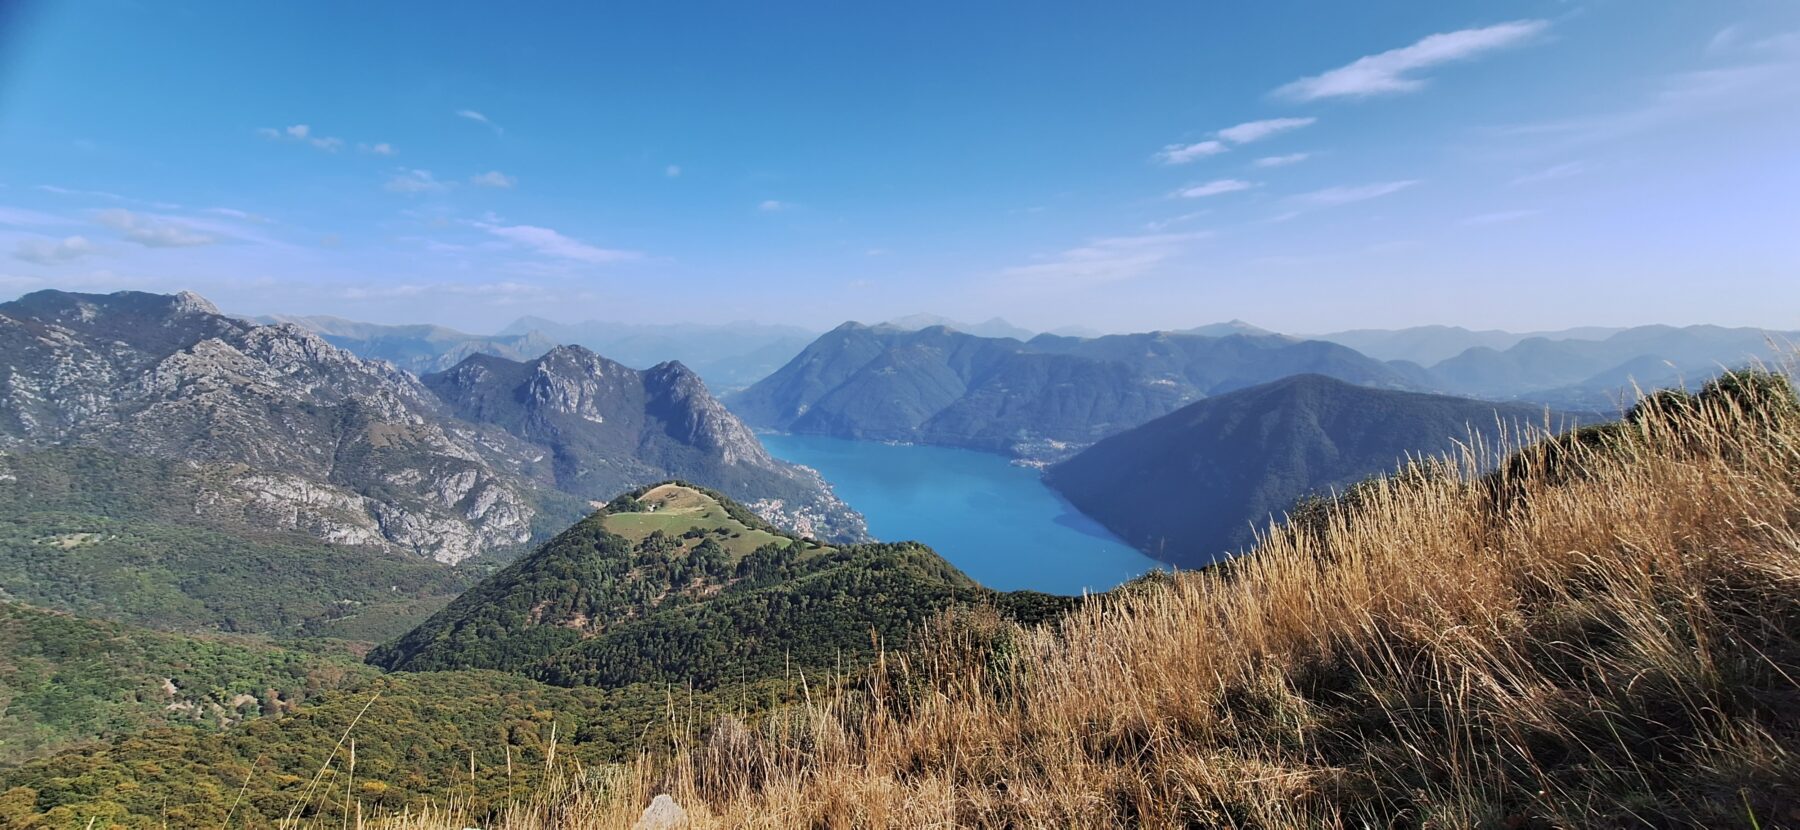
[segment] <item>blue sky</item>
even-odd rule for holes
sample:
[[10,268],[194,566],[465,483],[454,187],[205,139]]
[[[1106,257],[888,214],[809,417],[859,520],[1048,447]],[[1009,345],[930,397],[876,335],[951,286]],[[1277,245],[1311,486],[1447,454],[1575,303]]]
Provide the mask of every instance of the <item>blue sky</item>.
[[524,313],[563,319],[792,322],[817,327],[929,311],[972,320],[1001,315],[1028,327],[1173,328],[1238,317],[1287,332],[1434,323],[1531,329],[1587,324],[1714,322],[1800,328],[1800,5],[1793,2],[1586,2],[706,3],[580,4],[502,10],[493,4],[88,2],[6,4],[0,27],[0,295],[43,288],[197,290],[236,312],[329,313],[384,322],[430,321],[489,331]]

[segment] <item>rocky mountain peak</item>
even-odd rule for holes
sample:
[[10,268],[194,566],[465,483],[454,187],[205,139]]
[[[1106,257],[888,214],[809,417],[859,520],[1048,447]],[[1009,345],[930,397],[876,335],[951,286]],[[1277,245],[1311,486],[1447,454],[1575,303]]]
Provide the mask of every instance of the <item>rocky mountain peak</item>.
[[194,292],[184,290],[174,295],[171,299],[170,308],[175,314],[199,314],[222,315],[220,309],[202,296]]

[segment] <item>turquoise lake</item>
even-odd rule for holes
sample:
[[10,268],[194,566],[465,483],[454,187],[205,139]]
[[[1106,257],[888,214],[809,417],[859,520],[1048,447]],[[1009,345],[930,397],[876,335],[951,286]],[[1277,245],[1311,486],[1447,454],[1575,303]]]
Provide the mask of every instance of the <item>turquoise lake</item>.
[[771,455],[818,470],[832,484],[838,496],[865,515],[872,535],[884,541],[916,540],[930,546],[977,582],[998,590],[1028,589],[1064,595],[1106,590],[1160,566],[1072,507],[1042,482],[1037,471],[1013,465],[1003,456],[953,448],[890,444],[813,436],[760,435]]

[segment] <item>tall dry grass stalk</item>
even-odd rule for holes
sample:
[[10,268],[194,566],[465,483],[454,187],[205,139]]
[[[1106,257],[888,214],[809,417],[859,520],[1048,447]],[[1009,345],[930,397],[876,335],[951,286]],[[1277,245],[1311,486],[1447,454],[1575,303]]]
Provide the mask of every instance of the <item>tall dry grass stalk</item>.
[[[775,713],[752,727],[730,719],[595,786],[572,781],[484,826],[527,829],[629,827],[653,792],[671,792],[700,827],[1415,827],[1800,826],[1800,419],[1785,388],[1747,383],[1730,395],[1652,398],[1623,426],[1535,444],[1492,471],[1496,454],[1474,447],[1456,459],[1427,462],[1267,536],[1255,552],[1230,565],[1120,592],[1051,626],[1025,630],[979,612],[943,617],[923,632],[917,649],[885,656],[860,689]],[[415,816],[381,825],[406,830],[460,826],[459,817]]]

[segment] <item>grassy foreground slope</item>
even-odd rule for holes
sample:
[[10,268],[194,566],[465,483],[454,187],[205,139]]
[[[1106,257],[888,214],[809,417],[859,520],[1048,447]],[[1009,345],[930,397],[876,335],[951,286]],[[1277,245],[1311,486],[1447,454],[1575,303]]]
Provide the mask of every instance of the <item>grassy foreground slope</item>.
[[[626,826],[654,792],[672,792],[700,827],[1776,827],[1800,825],[1800,474],[1800,418],[1791,389],[1779,377],[1734,375],[1695,397],[1659,395],[1619,424],[1582,430],[1516,455],[1491,476],[1472,458],[1357,487],[1353,495],[1275,535],[1242,560],[1088,606],[1052,626],[940,625],[915,659],[889,661],[858,694],[819,700],[753,731],[722,721],[701,744],[645,766],[634,788],[563,787],[511,816],[510,828]],[[400,828],[458,827],[452,815],[395,823]]]
[[433,804],[480,805],[481,813],[541,789],[549,770],[589,779],[635,757],[642,746],[668,746],[670,729],[684,721],[792,702],[793,696],[774,682],[735,688],[728,693],[687,695],[648,685],[612,690],[556,688],[497,671],[388,674],[354,688],[328,693],[285,717],[258,719],[212,735],[189,729],[158,729],[0,770],[0,826],[9,830],[212,828],[337,828],[357,825],[357,818]]

